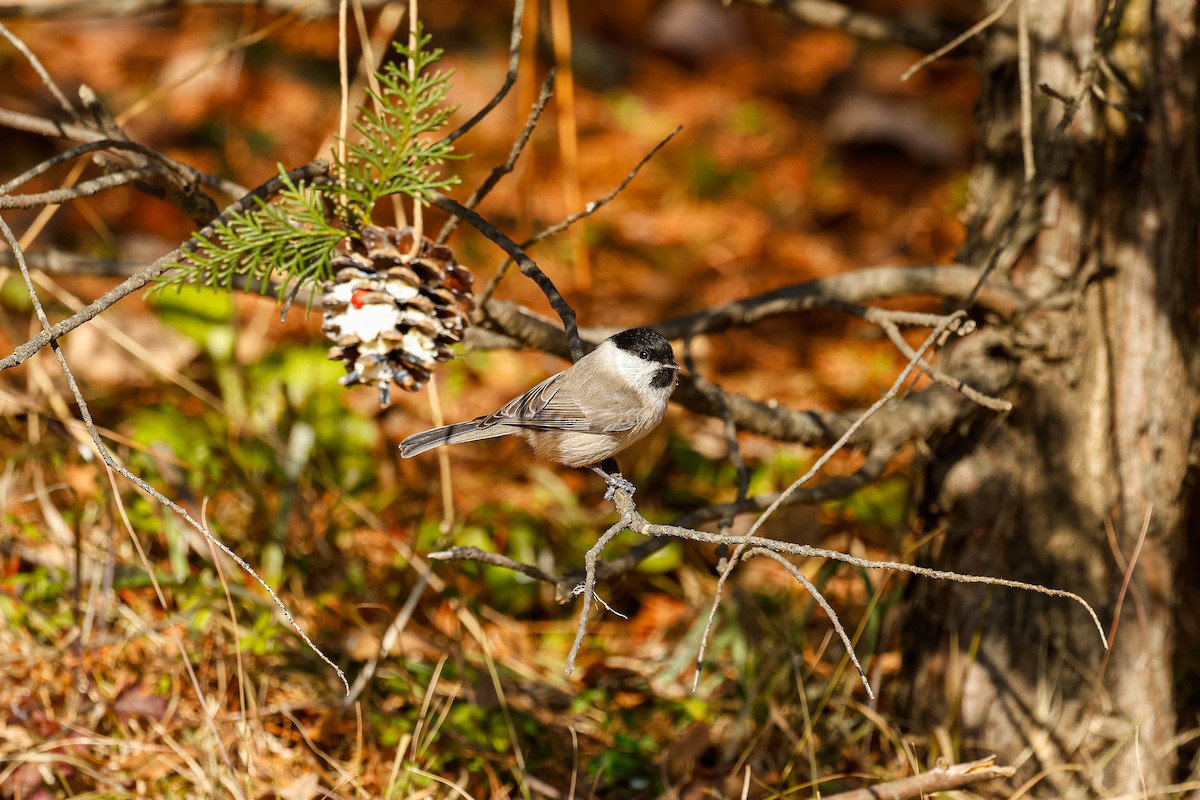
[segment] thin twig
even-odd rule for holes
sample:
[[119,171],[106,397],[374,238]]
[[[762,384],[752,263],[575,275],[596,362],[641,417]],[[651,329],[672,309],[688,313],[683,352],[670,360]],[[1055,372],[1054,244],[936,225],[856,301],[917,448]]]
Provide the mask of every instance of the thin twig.
[[666,536],[717,545],[744,544],[748,547],[763,547],[779,553],[809,558],[824,558],[838,561],[865,569],[892,569],[930,578],[970,584],[981,584],[1018,589],[1071,600],[1077,603],[1087,612],[1095,627],[1104,647],[1108,649],[1108,641],[1097,615],[1090,604],[1074,592],[1008,579],[938,570],[900,562],[863,559],[839,551],[771,539],[755,535],[731,536],[688,528],[651,523],[638,513],[630,495],[618,490],[615,495],[617,510],[622,516],[622,520],[629,519],[628,529],[645,536],[659,537]]
[[454,546],[448,549],[430,553],[427,557],[432,560],[445,561],[470,561],[511,570],[536,580],[556,585],[559,579],[537,567],[516,561],[504,555],[490,552],[475,546]]
[[839,617],[823,595],[799,568],[781,555],[767,548],[750,548],[741,557],[742,561],[761,555],[776,561],[785,567],[793,576],[813,597],[826,613],[843,644],[851,661],[856,669],[870,699],[875,700],[875,695],[857,656],[853,643],[841,623]]
[[[473,561],[518,572],[532,579],[554,585],[557,602],[565,603],[574,598],[583,576],[582,571],[575,571],[563,576],[550,574],[538,567],[472,546],[455,546],[430,554],[429,558],[444,561]],[[786,505],[814,504],[849,495],[879,478],[883,474],[898,449],[892,444],[884,443],[870,451],[860,468],[854,474],[829,479],[818,486],[798,490],[787,499]],[[779,493],[770,493],[732,502],[707,506],[677,518],[672,524],[685,527],[700,525],[713,520],[720,520],[748,513],[760,513],[779,497]],[[616,559],[597,563],[597,581],[606,581],[625,575],[648,557],[669,543],[668,539],[647,539]]]
[[1100,69],[1100,65],[1114,45],[1128,5],[1128,0],[1108,0],[1098,21],[1093,48],[1086,64],[1081,72],[1075,93],[1066,104],[1062,117],[1054,131],[1055,137],[1067,131],[1086,98],[1090,96]]
[[[1001,412],[1012,411],[1012,402],[989,396],[970,386],[956,377],[946,374],[923,359],[918,359],[919,368],[936,382],[948,386],[974,402],[989,409]],[[876,320],[896,347],[910,360],[916,356],[915,352],[904,338],[896,324],[885,318]]]
[[[527,248],[551,236],[561,232],[580,220],[592,215],[612,200],[628,186],[646,164],[682,130],[682,126],[678,126],[647,153],[642,158],[616,187],[599,199],[590,202],[580,211],[570,215],[559,222],[540,231],[520,244],[521,248]],[[504,262],[498,269],[481,295],[479,306],[487,311],[485,307],[512,262],[511,259]]]
[[[1115,643],[1124,603],[1131,584],[1135,568],[1139,559],[1149,530],[1153,512],[1153,506],[1148,504],[1146,508],[1142,525],[1131,556],[1123,571],[1122,583],[1117,595],[1109,634],[1110,640]],[[1104,654],[1098,674],[1097,684],[1101,686],[1108,667],[1111,651]]]
[[553,282],[525,252],[522,247],[473,210],[437,191],[427,191],[422,195],[429,203],[453,215],[462,217],[486,237],[503,249],[518,265],[522,273],[533,280],[538,286],[562,321],[567,335],[568,344],[573,361],[577,361],[584,354],[576,322],[576,313],[563,297]]
[[467,121],[443,138],[438,144],[452,143],[470,130],[487,116],[504,98],[515,84],[518,74],[519,58],[522,35],[522,26],[524,11],[524,0],[515,0],[511,31],[508,67],[503,85],[489,102]]
[[[816,486],[799,489],[785,499],[784,507],[819,504],[829,500],[848,496],[879,479],[886,471],[899,448],[895,442],[887,440],[876,445],[869,451],[860,468],[850,475],[830,478]],[[747,497],[744,501],[707,506],[682,516],[671,524],[683,527],[695,527],[714,520],[720,520],[731,514],[760,513],[778,499],[782,492]],[[633,570],[643,561],[669,543],[668,539],[652,538],[638,544],[618,558],[597,564],[597,581],[618,579]],[[556,599],[562,604],[572,597],[571,591],[582,578],[582,572],[574,571],[560,579],[556,586]]]
[[0,194],[0,210],[25,209],[67,203],[82,197],[86,197],[139,180],[153,177],[158,170],[144,168],[134,168],[102,176],[70,187],[38,193],[21,195]]
[[7,26],[0,24],[0,33],[16,49],[23,55],[37,73],[47,89],[65,112],[73,118],[78,119],[78,111],[68,99],[37,57],[25,44],[21,39],[11,32]]
[[[505,162],[495,167],[479,187],[473,191],[463,205],[474,210],[504,176],[512,172],[516,163],[528,142],[554,92],[555,72],[551,69],[544,80],[538,97],[534,103],[523,127],[516,139]],[[460,218],[452,215],[444,224],[436,239],[437,244],[444,243],[459,223]],[[481,296],[479,304],[485,304],[491,291],[485,291]],[[487,288],[492,289],[492,283]]]
[[922,345],[886,392],[854,421],[834,444],[814,462],[808,471],[788,487],[780,496],[750,527],[747,538],[753,537],[784,502],[791,493],[802,486],[817,473],[832,456],[846,445],[857,430],[862,427],[871,416],[896,397],[909,376],[916,368],[919,360],[939,338],[943,331],[947,330],[965,316],[965,312],[959,311],[945,317],[942,324],[933,329]]
[[[190,656],[177,629],[172,627],[168,634],[178,650],[206,724],[215,741],[225,767],[231,776],[237,773],[218,729],[213,713],[205,699],[206,695],[201,686]],[[162,589],[161,584],[142,544],[136,534],[120,492],[116,477],[110,465],[105,473],[112,489],[113,500],[123,524],[136,550],[161,607],[165,611],[170,607]],[[68,370],[64,356],[56,341],[53,346],[63,368]],[[244,794],[237,783],[232,783],[238,798],[244,798]]]
[[714,333],[737,327],[744,327],[769,318],[819,308],[848,311],[847,305],[905,296],[926,295],[971,303],[1007,319],[1013,318],[1030,305],[1031,301],[1022,291],[1007,285],[976,289],[980,270],[970,266],[887,265],[862,269],[826,278],[793,284],[657,323],[654,327],[670,340],[700,333]]
[[585,578],[575,592],[584,598],[577,626],[575,639],[565,665],[566,675],[573,671],[576,657],[585,636],[592,595],[595,587],[597,562],[600,551],[622,530],[627,529],[648,537],[668,537],[725,546],[735,545],[742,550],[759,547],[778,553],[808,558],[824,558],[871,570],[890,569],[939,580],[1013,588],[1071,600],[1079,604],[1089,615],[1105,648],[1109,648],[1108,641],[1096,612],[1089,603],[1076,593],[1015,580],[932,569],[900,562],[863,559],[839,551],[771,539],[751,534],[743,536],[729,535],[649,522],[638,512],[631,495],[617,489],[614,501],[620,518],[585,555]]
[[148,158],[155,159],[167,169],[176,172],[183,182],[198,180],[199,174],[186,166],[165,157],[159,152],[140,144],[127,140],[100,139],[84,143],[47,159],[30,169],[0,186],[0,195],[7,194],[19,186],[46,172],[56,166],[88,153],[105,150],[127,150]]
[[1020,112],[1024,177],[1026,182],[1032,182],[1036,176],[1033,135],[1032,93],[1030,38],[1027,5],[1027,0],[1017,0],[1018,32],[1018,68],[1020,91]]
[[[925,351],[934,345],[942,332],[966,313],[960,311],[943,319],[927,338],[920,351],[912,355],[908,363],[886,393],[854,421],[840,438],[818,458],[810,468],[775,499],[750,527],[746,539],[753,537],[769,517],[788,501],[789,497],[815,475],[833,455],[845,446],[855,431],[880,409],[896,396],[920,360]],[[722,566],[698,649],[693,688],[697,687],[709,638],[723,594],[725,584],[737,565],[744,560],[743,554],[750,546],[743,540],[738,540],[735,551]],[[854,661],[866,683],[865,678],[857,661],[857,656],[853,654]],[[866,691],[873,697],[869,684]]]
[[601,208],[611,201],[631,183],[643,167],[652,159],[676,136],[682,131],[682,126],[677,126],[640,159],[620,183],[604,196],[587,204],[584,209],[565,218],[561,221],[540,231],[522,243],[522,247],[529,247],[549,237],[565,230],[573,224],[595,213]]
[[942,46],[920,59],[901,75],[901,80],[906,81],[923,68],[977,36],[1000,19],[1015,0],[1005,0],[1002,4],[990,14]]
[[[636,512],[630,503],[631,513],[622,513],[620,520],[608,529],[585,555],[585,580],[583,584],[583,599],[578,620],[576,634],[565,663],[564,674],[569,675],[574,669],[576,659],[586,633],[592,601],[595,596],[595,578],[598,555],[612,539],[633,522]],[[619,490],[616,497],[629,496]]]
[[[236,563],[243,571],[256,580],[272,599],[290,625],[313,652],[336,672],[348,692],[350,687],[343,670],[318,648],[294,619],[286,605],[270,586],[247,562],[210,532],[185,509],[164,495],[114,459],[95,427],[87,404],[56,338],[52,336],[50,343],[74,397],[84,423],[100,456],[106,465],[178,515]],[[37,317],[45,332],[49,334],[51,326],[39,299],[30,273],[23,259],[23,251],[7,222],[0,216],[0,230],[15,255]]]
[[[1072,122],[1086,98],[1090,97],[1101,65],[1114,45],[1128,5],[1128,0],[1109,0],[1097,22],[1092,51],[1081,73],[1075,94],[1067,100],[1061,119],[1042,144],[1042,150],[1050,155],[1043,163],[1053,163],[1055,148]],[[1030,202],[1036,197],[1040,197],[1045,188],[1037,188],[1034,181],[1024,180],[1007,217],[1001,225],[986,265],[979,275],[975,287],[962,307],[967,309],[977,300],[1012,240],[1027,210],[1034,214],[1040,204]],[[1041,83],[1040,89],[1055,96],[1061,96]],[[1014,0],[1006,0],[1001,9],[1006,9]]]

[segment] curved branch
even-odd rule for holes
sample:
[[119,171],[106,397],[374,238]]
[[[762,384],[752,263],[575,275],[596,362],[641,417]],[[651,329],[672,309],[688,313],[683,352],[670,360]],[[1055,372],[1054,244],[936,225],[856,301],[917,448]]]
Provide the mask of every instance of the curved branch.
[[0,186],[0,194],[6,194],[18,187],[58,165],[90,153],[106,150],[128,150],[156,160],[164,167],[178,173],[181,180],[197,180],[195,172],[151,149],[127,140],[101,139],[84,143],[49,158]]
[[[863,269],[835,276],[786,286],[691,314],[664,321],[654,326],[665,336],[672,339],[706,333],[715,333],[734,327],[746,326],[770,317],[821,308],[844,310],[846,305],[904,296],[925,295],[960,301],[969,298],[978,281],[980,269],[961,265],[937,266],[888,265]],[[1012,287],[989,283],[975,298],[974,306],[1009,320],[1022,312],[1031,303],[1025,294]]]
[[427,191],[422,195],[429,203],[452,215],[462,218],[506,252],[517,264],[522,273],[534,281],[543,292],[555,312],[559,314],[566,332],[566,340],[572,361],[578,360],[584,353],[576,321],[576,313],[563,297],[553,282],[517,243],[473,210],[437,191]]

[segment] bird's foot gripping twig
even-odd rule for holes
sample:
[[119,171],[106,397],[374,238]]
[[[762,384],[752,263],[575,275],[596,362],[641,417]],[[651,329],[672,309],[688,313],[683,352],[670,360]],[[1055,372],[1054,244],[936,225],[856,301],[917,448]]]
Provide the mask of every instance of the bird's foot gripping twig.
[[591,466],[590,468],[602,477],[603,477],[607,485],[607,489],[604,498],[607,502],[614,499],[616,491],[621,491],[632,497],[636,489],[634,484],[620,475],[620,473],[611,474],[599,466]]

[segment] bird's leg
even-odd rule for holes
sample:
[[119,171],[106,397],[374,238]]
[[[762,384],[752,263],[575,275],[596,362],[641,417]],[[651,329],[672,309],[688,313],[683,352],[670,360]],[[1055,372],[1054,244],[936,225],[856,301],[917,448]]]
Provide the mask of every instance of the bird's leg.
[[614,458],[608,457],[598,465],[590,465],[589,468],[604,478],[607,488],[604,499],[611,502],[617,489],[623,491],[632,496],[637,488],[620,474],[619,466]]

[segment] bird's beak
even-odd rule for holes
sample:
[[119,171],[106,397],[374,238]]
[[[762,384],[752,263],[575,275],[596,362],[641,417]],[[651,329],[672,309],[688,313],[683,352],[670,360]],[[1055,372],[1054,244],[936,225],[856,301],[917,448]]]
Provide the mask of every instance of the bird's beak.
[[671,361],[664,364],[664,366],[670,369],[677,371],[681,370],[680,365],[673,361]]

